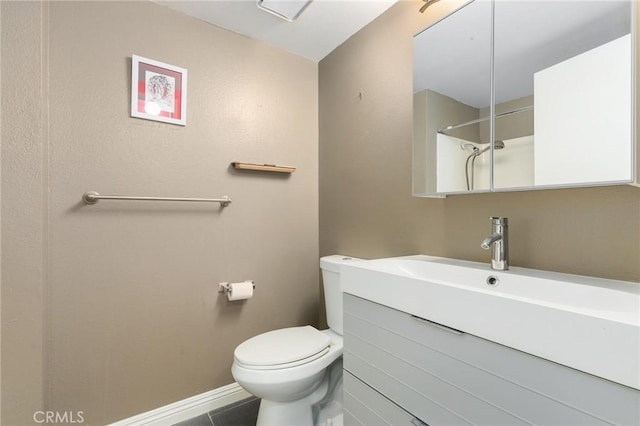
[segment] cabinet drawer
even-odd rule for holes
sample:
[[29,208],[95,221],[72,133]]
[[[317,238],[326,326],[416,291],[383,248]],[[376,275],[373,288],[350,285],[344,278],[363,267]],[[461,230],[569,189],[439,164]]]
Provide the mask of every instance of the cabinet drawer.
[[363,425],[368,426],[375,425],[414,426],[411,422],[414,417],[389,400],[349,373],[345,372],[343,378],[343,384],[344,388],[343,401],[344,425],[349,426]]
[[640,425],[640,392],[624,386],[466,334],[447,329],[393,309],[346,294],[344,298],[344,368],[410,413],[432,425],[513,425],[526,424],[579,426],[612,424],[621,425]]

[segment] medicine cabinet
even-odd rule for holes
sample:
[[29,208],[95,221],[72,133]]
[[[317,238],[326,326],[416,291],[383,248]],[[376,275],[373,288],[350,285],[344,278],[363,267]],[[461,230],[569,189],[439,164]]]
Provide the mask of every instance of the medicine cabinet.
[[634,26],[635,6],[629,0],[561,1],[504,1],[474,0],[414,36],[414,100],[413,195],[422,196],[632,183],[635,179],[635,33]]

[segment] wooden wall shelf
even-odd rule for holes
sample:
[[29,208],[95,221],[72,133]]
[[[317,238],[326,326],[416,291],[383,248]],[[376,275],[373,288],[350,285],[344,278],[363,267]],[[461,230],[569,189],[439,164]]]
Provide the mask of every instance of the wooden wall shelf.
[[236,169],[250,170],[263,171],[273,172],[288,173],[293,173],[296,169],[295,167],[279,165],[258,163],[236,162],[231,162],[232,166]]

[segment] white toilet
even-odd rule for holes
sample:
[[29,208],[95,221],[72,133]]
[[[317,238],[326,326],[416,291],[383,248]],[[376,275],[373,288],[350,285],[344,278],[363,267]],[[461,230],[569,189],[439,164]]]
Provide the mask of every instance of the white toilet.
[[311,326],[294,327],[265,332],[242,343],[235,349],[232,373],[235,379],[245,390],[261,399],[257,423],[258,426],[283,426],[342,425],[342,362],[343,344],[342,293],[340,283],[340,269],[343,264],[356,259],[338,255],[320,258],[324,286],[325,304],[329,329],[320,331]]

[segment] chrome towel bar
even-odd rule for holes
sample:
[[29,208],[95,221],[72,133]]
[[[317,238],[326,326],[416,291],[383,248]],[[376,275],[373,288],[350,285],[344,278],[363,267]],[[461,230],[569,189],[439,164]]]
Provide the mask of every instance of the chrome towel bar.
[[94,191],[88,191],[83,194],[82,198],[85,204],[96,204],[100,200],[122,200],[145,201],[171,201],[194,202],[215,202],[220,203],[220,206],[225,207],[229,205],[232,201],[230,197],[224,196],[219,199],[197,198],[183,198],[161,197],[147,197],[131,196],[109,195],[101,195]]

